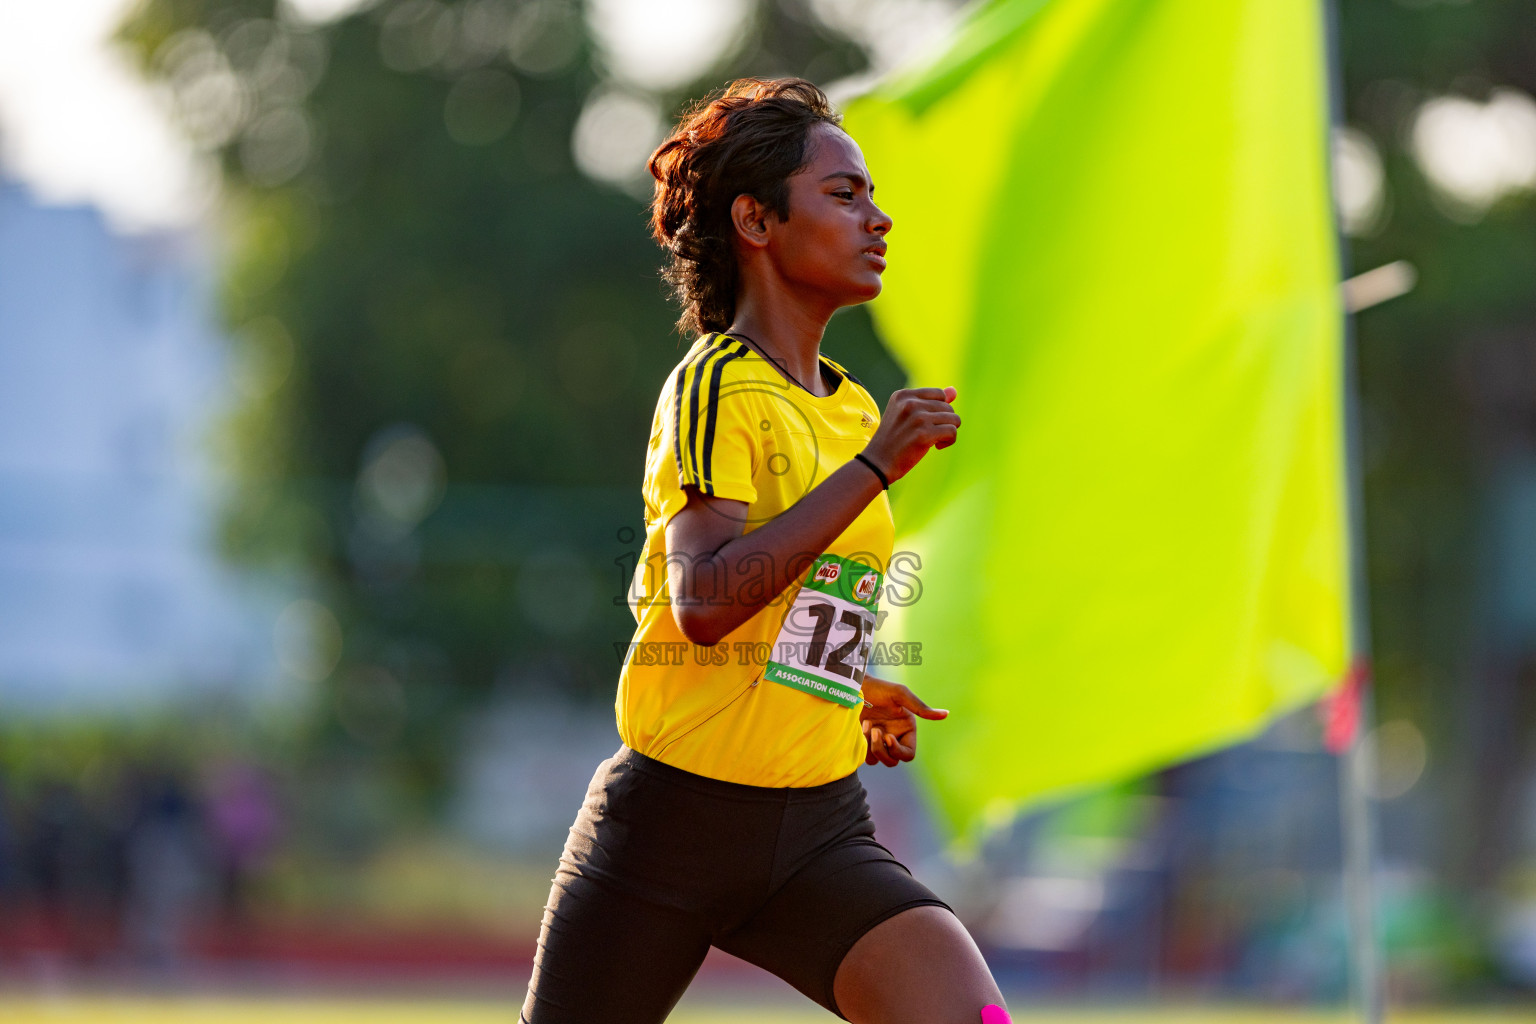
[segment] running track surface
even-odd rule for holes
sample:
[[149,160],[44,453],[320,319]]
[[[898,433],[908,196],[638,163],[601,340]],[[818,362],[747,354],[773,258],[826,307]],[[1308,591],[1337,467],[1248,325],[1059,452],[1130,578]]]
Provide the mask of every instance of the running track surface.
[[[507,1024],[516,1017],[513,1002],[390,1001],[268,998],[170,998],[81,996],[34,997],[0,995],[0,1020],[8,1024]],[[1348,1013],[1203,1006],[1180,1009],[1167,1007],[1051,1010],[1031,1008],[1012,1013],[1017,1024],[1352,1024]],[[668,1024],[825,1024],[838,1019],[816,1007],[759,1009],[741,1003],[689,1001],[673,1014]],[[1536,1024],[1535,1006],[1496,1009],[1392,1012],[1391,1020],[1399,1024]]]

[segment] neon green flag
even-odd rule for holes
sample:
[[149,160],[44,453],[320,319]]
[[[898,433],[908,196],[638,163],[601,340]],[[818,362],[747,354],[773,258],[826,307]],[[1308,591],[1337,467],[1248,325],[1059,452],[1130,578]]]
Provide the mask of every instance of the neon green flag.
[[943,56],[847,105],[846,127],[864,149],[882,207],[895,219],[884,293],[873,308],[878,329],[915,384],[958,387],[959,444],[931,455],[893,490],[900,550],[921,558],[917,599],[894,611],[882,638],[921,642],[922,662],[901,677],[952,718],[922,727],[921,780],[960,835],[1034,800],[1129,776],[1254,735],[1273,716],[1320,697],[1343,674],[1348,656],[1348,573],[1342,444],[1341,313],[1326,164],[1326,78],[1321,11],[1299,0],[998,0],[976,10]]

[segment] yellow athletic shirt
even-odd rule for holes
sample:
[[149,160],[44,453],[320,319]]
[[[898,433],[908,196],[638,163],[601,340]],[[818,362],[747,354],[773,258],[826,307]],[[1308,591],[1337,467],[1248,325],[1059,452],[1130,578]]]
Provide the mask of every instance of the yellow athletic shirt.
[[[712,333],[699,339],[669,375],[654,411],[643,486],[646,534],[628,599],[639,625],[624,656],[616,703],[617,726],[623,742],[639,752],[694,774],[754,786],[811,787],[849,775],[863,762],[866,747],[859,724],[860,705],[847,706],[788,685],[765,678],[765,654],[775,650],[788,611],[813,571],[810,567],[778,597],[711,648],[690,643],[678,628],[669,602],[665,525],[686,504],[685,485],[704,494],[746,502],[745,534],[783,512],[866,446],[879,422],[879,408],[864,387],[829,357],[820,357],[839,380],[834,394],[819,398],[790,382],[771,364],[735,337]],[[843,577],[864,577],[862,565],[883,573],[891,558],[895,530],[886,493],[881,491],[826,551],[845,559]],[[852,700],[857,700],[858,673],[854,673]]]

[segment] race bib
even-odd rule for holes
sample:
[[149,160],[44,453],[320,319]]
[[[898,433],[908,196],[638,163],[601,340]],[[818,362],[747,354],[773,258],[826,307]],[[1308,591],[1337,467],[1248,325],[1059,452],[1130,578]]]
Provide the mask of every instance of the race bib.
[[818,557],[785,619],[765,667],[764,678],[847,707],[862,704],[861,684],[869,657],[882,575],[861,563],[828,553]]

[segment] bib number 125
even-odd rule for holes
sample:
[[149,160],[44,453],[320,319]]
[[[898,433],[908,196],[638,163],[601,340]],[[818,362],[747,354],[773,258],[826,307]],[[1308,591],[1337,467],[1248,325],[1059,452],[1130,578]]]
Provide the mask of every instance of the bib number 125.
[[819,556],[785,618],[764,673],[766,679],[850,708],[861,703],[860,685],[869,659],[882,574],[861,563],[828,553]]

